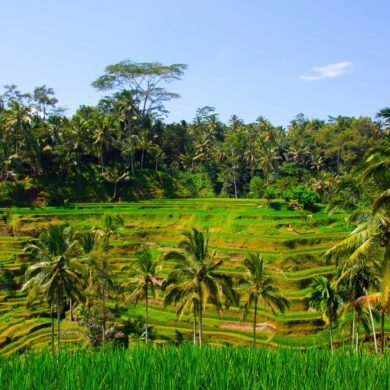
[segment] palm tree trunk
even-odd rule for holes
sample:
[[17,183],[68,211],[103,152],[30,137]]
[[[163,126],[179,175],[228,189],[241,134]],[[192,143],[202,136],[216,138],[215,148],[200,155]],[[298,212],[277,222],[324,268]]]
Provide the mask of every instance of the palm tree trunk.
[[50,310],[51,326],[51,346],[52,352],[54,355],[54,302],[51,302],[50,306]]
[[140,168],[142,171],[143,167],[144,157],[145,151],[146,150],[142,149],[141,158],[141,163]]
[[103,284],[102,289],[102,342],[103,346],[105,344],[106,326],[106,316],[105,297],[105,288]]
[[60,329],[61,311],[61,291],[59,287],[58,286],[57,293],[57,356],[59,356],[60,350]]
[[101,173],[103,173],[104,164],[103,157],[103,141],[101,141],[100,146],[100,157],[101,169]]
[[118,180],[115,180],[114,187],[114,192],[112,198],[112,202],[115,202],[116,201],[117,193],[118,184]]
[[199,285],[199,346],[202,347],[203,336],[202,331],[203,333],[202,318],[202,301],[201,288]]
[[329,320],[330,338],[330,343],[332,355],[333,355],[334,351],[333,341],[333,337],[332,320],[332,313],[331,309],[330,304],[328,304]]
[[359,342],[359,329],[358,320],[356,320],[356,345],[355,350],[356,354],[358,352]]
[[145,324],[145,344],[148,345],[148,308],[149,310],[148,306],[149,302],[148,301],[148,282],[146,285],[146,293],[145,297],[146,301],[146,307]]
[[73,311],[73,302],[71,297],[69,301],[70,311],[70,321],[73,322],[74,322]]
[[196,307],[194,304],[193,311],[193,342],[195,346],[196,344],[196,330],[197,332],[196,327]]
[[253,332],[253,347],[256,348],[256,339],[257,321],[257,306],[258,300],[256,296],[255,300],[254,315]]
[[381,311],[381,350],[382,354],[384,354],[385,348],[385,338],[384,329],[385,315],[385,311],[383,308]]
[[330,330],[330,341],[332,356],[334,352],[333,339],[333,333],[332,324],[331,320],[329,324]]
[[[373,333],[374,345],[376,354],[378,354],[377,342],[376,338],[376,334],[374,321],[372,313],[371,305],[369,301],[370,300],[367,300],[370,317]],[[368,292],[366,289],[366,295],[368,298]]]
[[134,177],[135,172],[134,167],[134,159],[133,152],[130,153],[130,158],[131,168],[132,176]]

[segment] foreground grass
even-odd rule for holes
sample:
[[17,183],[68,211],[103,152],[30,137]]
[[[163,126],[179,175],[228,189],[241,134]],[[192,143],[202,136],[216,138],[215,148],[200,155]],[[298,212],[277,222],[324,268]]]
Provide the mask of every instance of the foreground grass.
[[388,389],[390,385],[390,358],[363,353],[357,355],[339,350],[334,357],[327,350],[315,350],[299,352],[286,349],[275,351],[270,350],[245,348],[208,347],[201,349],[190,346],[160,348],[138,348],[120,351],[116,350],[96,352],[81,350],[62,354],[58,361],[47,352],[43,352],[29,355],[14,355],[10,358],[0,358],[0,387],[6,389],[36,389],[40,388],[67,389],[229,389],[377,389]]

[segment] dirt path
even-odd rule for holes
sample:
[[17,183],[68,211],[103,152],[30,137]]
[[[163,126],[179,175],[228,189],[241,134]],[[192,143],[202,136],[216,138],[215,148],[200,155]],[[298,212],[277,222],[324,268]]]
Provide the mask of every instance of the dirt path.
[[[219,326],[222,328],[232,329],[237,330],[248,330],[248,331],[253,329],[253,325],[252,324],[237,322],[224,322]],[[258,323],[256,327],[258,331],[276,331],[278,327],[270,323],[264,322],[262,323]]]

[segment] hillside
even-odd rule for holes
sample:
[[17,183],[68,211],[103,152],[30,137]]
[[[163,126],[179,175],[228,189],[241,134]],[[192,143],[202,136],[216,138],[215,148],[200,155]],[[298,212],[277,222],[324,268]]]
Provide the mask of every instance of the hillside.
[[[119,323],[136,320],[144,315],[144,308],[142,304],[135,306],[125,303],[128,279],[128,268],[133,259],[133,253],[143,245],[156,246],[163,252],[175,248],[183,237],[182,233],[194,227],[204,231],[209,228],[211,248],[217,250],[218,257],[224,260],[223,271],[235,275],[240,274],[240,262],[248,252],[255,251],[261,252],[275,274],[277,285],[289,300],[291,305],[285,314],[276,315],[260,310],[259,325],[259,343],[270,346],[287,345],[306,347],[328,343],[328,335],[320,315],[309,307],[310,284],[314,276],[335,274],[336,270],[335,264],[327,264],[323,256],[325,251],[348,234],[351,229],[344,221],[344,215],[338,214],[330,217],[322,212],[311,213],[288,209],[284,203],[279,210],[268,209],[265,201],[218,199],[187,199],[183,200],[154,200],[131,203],[100,204],[92,203],[75,204],[68,208],[11,208],[8,224],[0,226],[0,262],[3,274],[0,284],[0,352],[5,353],[47,346],[50,341],[50,320],[47,305],[26,306],[26,295],[20,292],[24,271],[33,260],[22,250],[39,232],[50,224],[66,222],[84,231],[98,225],[104,213],[118,213],[123,217],[125,224],[120,235],[111,240],[110,261],[114,268],[116,279],[124,289],[124,294],[111,299],[109,305],[116,317],[110,320]],[[224,311],[221,320],[211,306],[205,311],[204,328],[205,339],[210,343],[250,344],[252,337],[251,315],[241,323],[239,309],[232,307]],[[178,322],[174,307],[164,308],[160,297],[151,302],[150,321],[157,342],[191,338],[192,328],[191,318],[185,316]],[[87,344],[85,330],[76,322],[71,323],[68,311],[63,324],[63,341],[69,343]],[[342,333],[338,331],[336,337],[338,342],[342,342]],[[168,272],[171,264],[165,263],[164,274]]]

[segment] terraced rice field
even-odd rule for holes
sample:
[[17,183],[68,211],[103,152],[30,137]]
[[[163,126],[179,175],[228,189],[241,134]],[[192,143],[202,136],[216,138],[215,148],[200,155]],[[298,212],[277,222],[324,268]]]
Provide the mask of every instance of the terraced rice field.
[[[0,284],[0,352],[5,354],[17,351],[40,348],[50,343],[50,323],[48,309],[44,304],[26,307],[26,296],[19,292],[25,268],[33,261],[23,251],[24,246],[50,223],[69,223],[83,230],[98,226],[103,213],[120,213],[126,222],[120,235],[111,240],[110,261],[114,267],[116,280],[127,290],[127,270],[133,259],[134,252],[144,245],[157,246],[162,253],[174,249],[183,238],[182,233],[194,227],[204,231],[208,228],[210,236],[210,245],[224,261],[224,272],[239,276],[241,261],[248,252],[255,251],[261,252],[269,264],[269,269],[275,272],[275,280],[291,303],[291,307],[285,314],[276,315],[260,310],[258,341],[268,346],[289,345],[301,348],[324,345],[328,342],[328,335],[319,314],[307,306],[311,280],[317,275],[333,275],[336,270],[335,265],[327,264],[323,256],[326,250],[348,234],[352,227],[345,224],[343,215],[329,216],[321,212],[312,214],[283,208],[279,210],[268,209],[263,201],[216,199],[187,199],[183,200],[153,200],[134,203],[104,204],[74,204],[71,208],[11,209],[10,226],[14,236],[10,236],[4,226],[0,231],[0,263],[7,280]],[[205,339],[211,344],[224,344],[245,345],[251,342],[251,316],[241,323],[239,308],[228,308],[220,319],[211,306],[205,312],[204,327]],[[158,343],[177,338],[179,333],[185,339],[191,339],[192,326],[191,317],[184,316],[179,322],[173,307],[163,308],[161,296],[151,302],[150,321]],[[125,303],[121,296],[112,298],[109,304],[118,317],[115,321],[123,321],[145,315],[143,305],[132,306]],[[63,322],[63,341],[72,345],[87,342],[83,329],[76,323],[71,323],[67,317]],[[164,263],[164,273],[168,274],[171,264]],[[338,342],[342,341],[342,333],[337,333]]]

